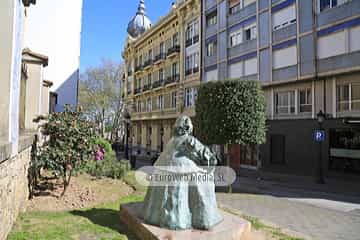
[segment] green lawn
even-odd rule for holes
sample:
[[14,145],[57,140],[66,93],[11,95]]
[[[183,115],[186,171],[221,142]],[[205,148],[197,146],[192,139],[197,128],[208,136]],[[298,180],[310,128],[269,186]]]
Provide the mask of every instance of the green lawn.
[[[105,203],[89,209],[61,212],[28,212],[20,215],[17,221],[8,237],[8,240],[72,240],[123,240],[135,238],[119,223],[119,208],[120,204],[131,202],[143,201],[143,191],[138,189],[135,193],[129,196],[112,203]],[[133,174],[130,174],[125,180],[129,182],[133,181]],[[133,186],[135,190],[138,187]]]

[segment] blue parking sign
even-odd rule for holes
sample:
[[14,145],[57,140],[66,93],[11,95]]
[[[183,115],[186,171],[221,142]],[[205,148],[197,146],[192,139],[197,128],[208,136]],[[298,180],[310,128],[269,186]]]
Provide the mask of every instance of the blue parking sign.
[[316,142],[321,142],[325,141],[325,131],[323,130],[315,130],[314,137]]

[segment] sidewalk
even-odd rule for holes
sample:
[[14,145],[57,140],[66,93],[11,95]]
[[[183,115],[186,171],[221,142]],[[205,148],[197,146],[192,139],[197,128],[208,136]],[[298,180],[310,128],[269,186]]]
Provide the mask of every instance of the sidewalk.
[[246,215],[258,218],[263,222],[285,230],[286,232],[295,233],[296,236],[301,236],[306,239],[327,240],[359,240],[360,232],[360,215],[352,214],[319,207],[294,201],[266,195],[240,194],[232,194],[218,193],[217,195],[219,206],[230,209],[234,209]]

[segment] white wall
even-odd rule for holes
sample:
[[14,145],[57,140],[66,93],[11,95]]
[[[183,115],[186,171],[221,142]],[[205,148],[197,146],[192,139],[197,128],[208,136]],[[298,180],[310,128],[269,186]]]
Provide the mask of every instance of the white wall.
[[44,71],[44,79],[54,82],[54,84],[50,90],[58,93],[58,104],[55,109],[60,112],[64,104],[68,104],[77,105],[77,86],[79,71],[80,47],[81,21],[82,11],[82,0],[38,0],[35,6],[28,9],[28,14],[25,37],[25,46],[36,52],[49,56],[49,64]]

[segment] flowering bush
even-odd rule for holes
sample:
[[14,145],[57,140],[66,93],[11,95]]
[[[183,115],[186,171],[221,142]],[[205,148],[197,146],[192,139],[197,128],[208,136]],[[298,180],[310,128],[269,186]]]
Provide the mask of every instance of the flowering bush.
[[248,81],[232,80],[230,81],[219,81],[206,83],[200,86],[196,103],[196,112],[195,123],[197,136],[207,144],[262,144],[265,140],[265,100],[259,81]]
[[102,138],[96,138],[94,142],[94,153],[93,158],[88,161],[82,166],[80,168],[79,172],[84,172],[98,178],[103,177],[108,177],[116,179],[122,178],[130,169],[130,165],[128,161],[123,160],[119,161],[116,156],[115,152],[113,151],[110,143],[106,140]]
[[78,165],[87,160],[92,153],[93,139],[92,130],[93,126],[88,122],[82,118],[82,112],[79,110],[74,111],[68,104],[65,108],[64,112],[59,112],[53,113],[45,117],[41,116],[33,121],[38,122],[45,119],[45,123],[41,125],[41,130],[44,135],[47,136],[46,140],[40,150],[39,158],[43,164],[45,168],[59,172],[63,178],[63,185],[64,189],[62,194],[63,196],[70,182],[73,171]]

